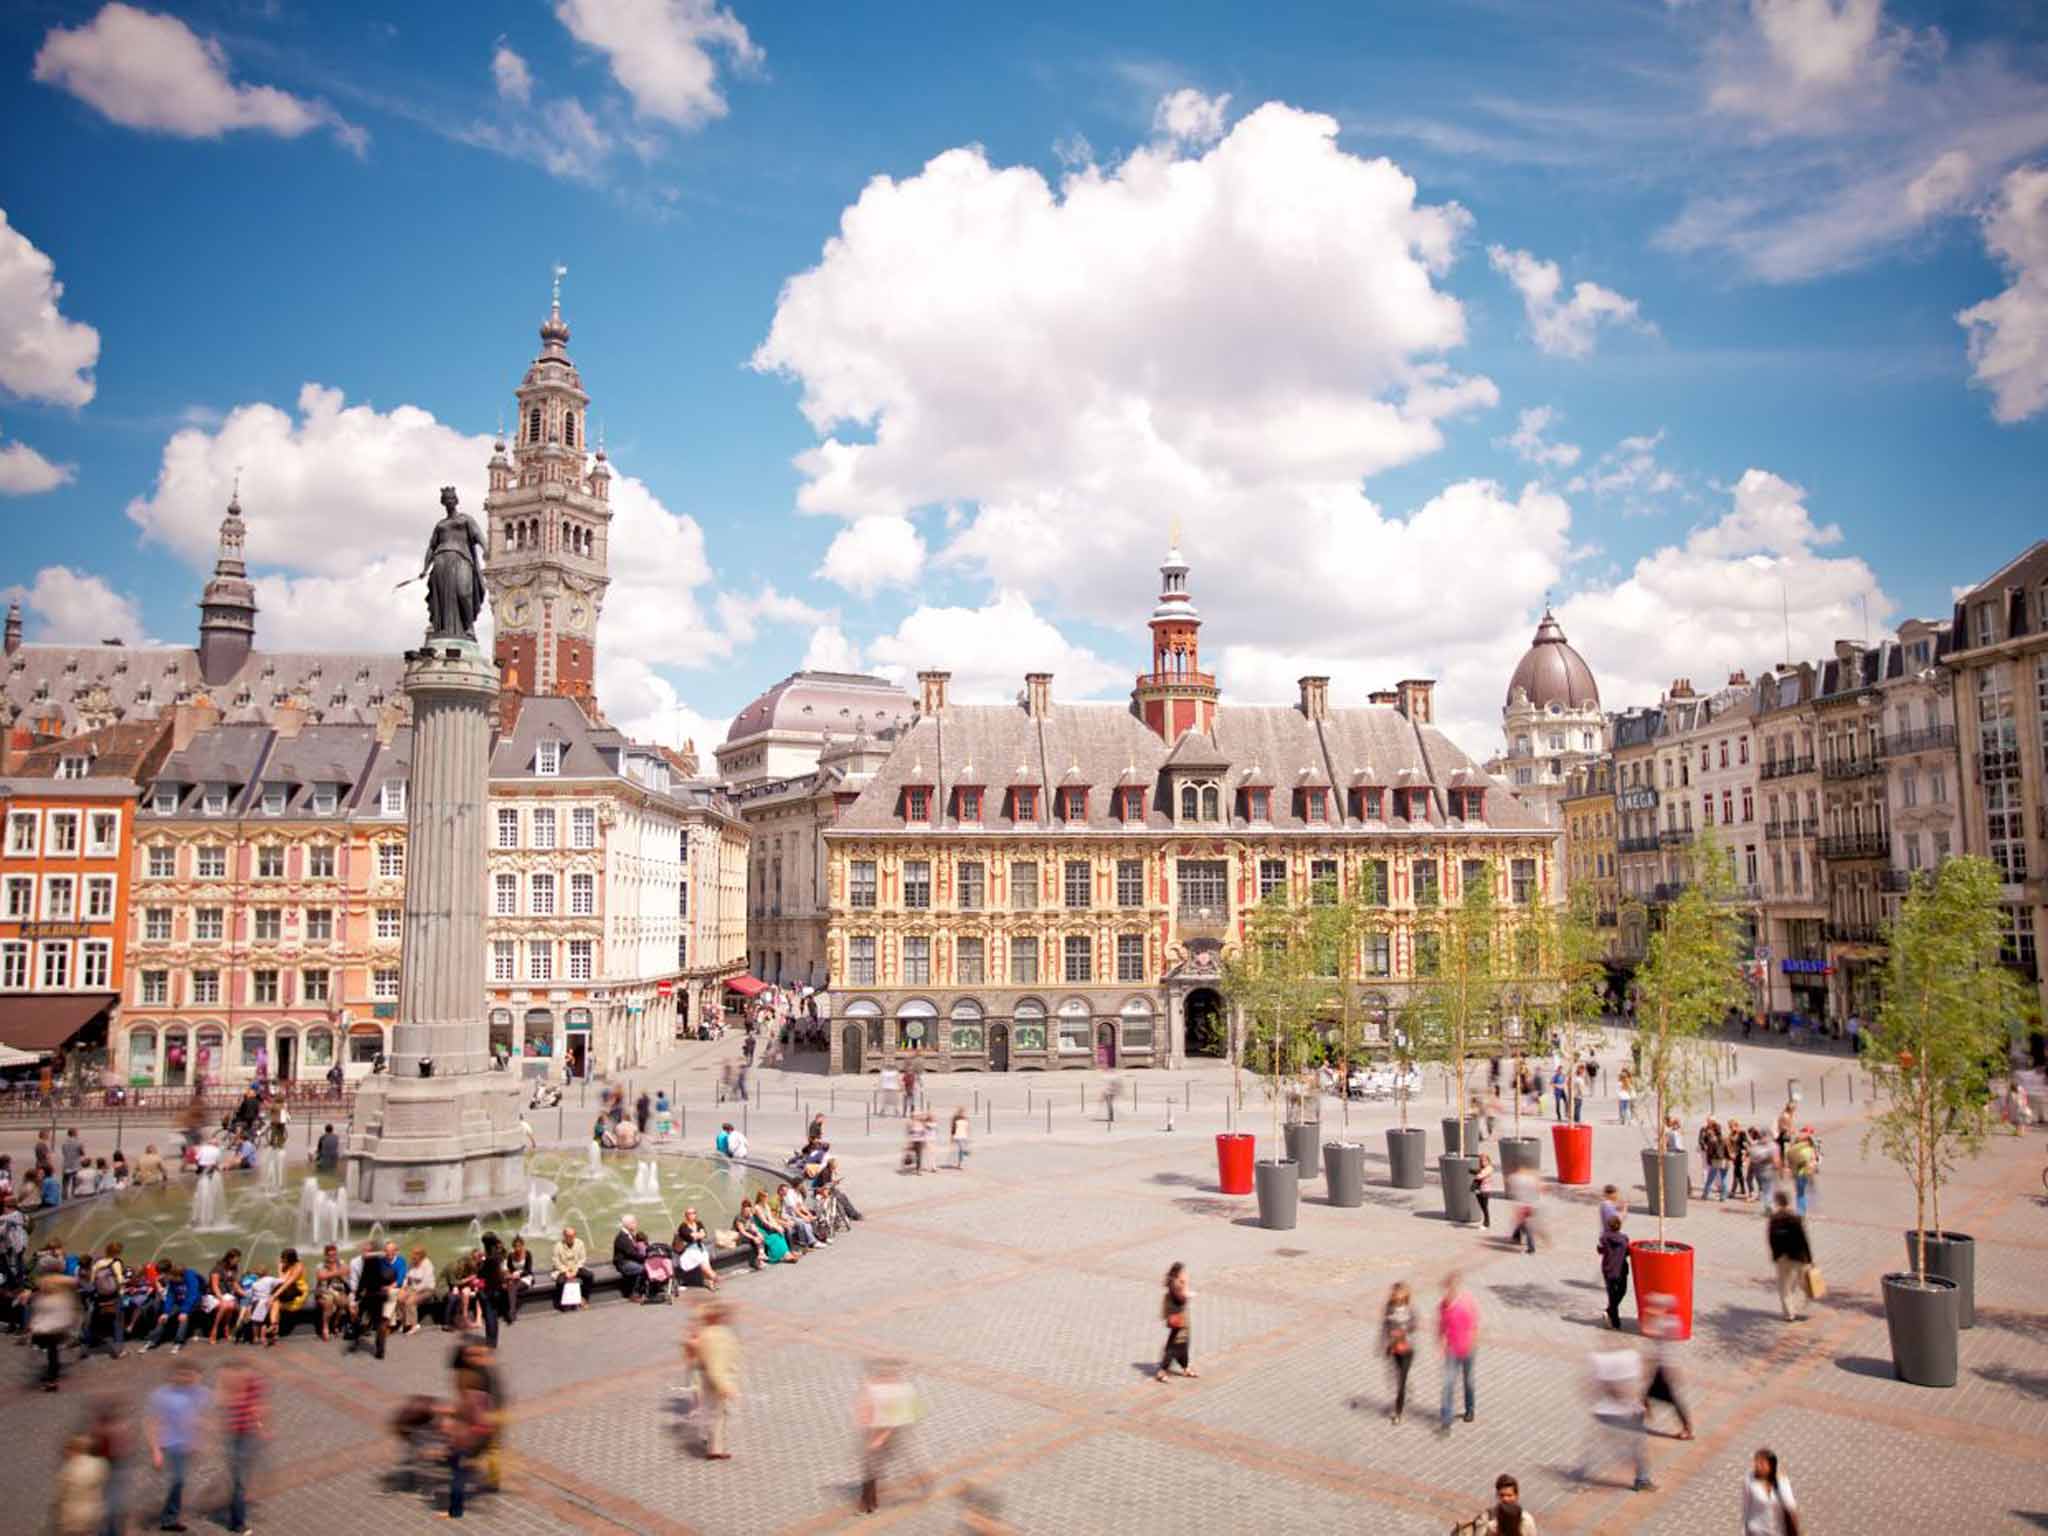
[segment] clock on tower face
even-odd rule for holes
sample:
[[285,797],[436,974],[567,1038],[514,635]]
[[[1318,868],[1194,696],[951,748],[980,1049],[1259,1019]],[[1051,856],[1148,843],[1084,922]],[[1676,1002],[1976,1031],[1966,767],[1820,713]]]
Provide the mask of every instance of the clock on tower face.
[[579,600],[572,603],[567,614],[567,625],[571,631],[581,633],[589,626],[591,616],[590,609],[586,602]]
[[525,591],[515,591],[509,595],[505,605],[504,614],[505,621],[510,625],[517,626],[525,624],[531,613],[530,599]]

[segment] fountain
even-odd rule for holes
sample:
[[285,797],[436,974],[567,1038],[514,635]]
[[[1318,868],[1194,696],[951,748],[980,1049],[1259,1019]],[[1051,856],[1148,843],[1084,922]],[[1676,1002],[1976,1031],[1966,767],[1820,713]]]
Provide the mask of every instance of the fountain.
[[642,1160],[637,1165],[630,1203],[638,1205],[661,1204],[663,1199],[659,1178],[658,1166],[654,1160]]
[[266,1193],[283,1194],[285,1187],[286,1152],[284,1148],[274,1146],[265,1148],[261,1155],[261,1186]]
[[385,1234],[382,1222],[373,1221],[366,1235],[367,1241],[381,1251],[385,1242]]
[[601,1174],[603,1170],[602,1148],[599,1142],[594,1139],[587,1144],[587,1159],[589,1171],[593,1176]]
[[465,1239],[469,1252],[481,1247],[484,1230],[479,1218],[471,1218],[465,1233]]
[[210,1233],[232,1230],[225,1220],[225,1196],[222,1176],[216,1171],[207,1171],[200,1174],[194,1185],[191,1201],[189,1224],[192,1231]]
[[529,1237],[544,1237],[554,1235],[556,1220],[554,1212],[554,1186],[546,1181],[535,1179],[529,1181],[526,1218],[521,1229],[522,1234]]
[[322,1192],[316,1178],[308,1176],[302,1181],[294,1228],[294,1245],[302,1249],[311,1249],[319,1246],[318,1219]]

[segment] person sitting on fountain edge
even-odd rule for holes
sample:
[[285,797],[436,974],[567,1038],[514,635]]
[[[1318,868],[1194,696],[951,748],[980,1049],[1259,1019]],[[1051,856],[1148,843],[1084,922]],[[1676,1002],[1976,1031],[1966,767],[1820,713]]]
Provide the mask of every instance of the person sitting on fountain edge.
[[564,1227],[560,1241],[555,1244],[551,1259],[551,1269],[556,1281],[556,1310],[563,1310],[562,1293],[564,1285],[572,1280],[578,1283],[583,1300],[587,1300],[595,1278],[587,1265],[587,1249],[573,1227]]
[[645,1262],[647,1244],[638,1231],[637,1217],[629,1213],[621,1217],[620,1230],[615,1235],[612,1252],[614,1265],[619,1275],[622,1296],[631,1299],[640,1296],[644,1288]]
[[338,1168],[341,1151],[341,1143],[333,1124],[325,1125],[316,1146],[315,1163],[318,1171],[331,1172]]

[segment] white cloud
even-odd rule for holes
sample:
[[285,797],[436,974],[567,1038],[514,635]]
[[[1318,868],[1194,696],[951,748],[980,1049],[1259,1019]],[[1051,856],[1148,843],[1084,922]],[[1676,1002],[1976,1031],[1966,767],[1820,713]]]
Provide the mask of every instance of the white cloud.
[[723,630],[733,647],[747,647],[755,641],[763,621],[805,627],[815,627],[825,621],[824,612],[797,598],[780,592],[771,585],[758,591],[743,594],[725,593],[717,597],[716,610]]
[[106,639],[120,639],[133,644],[147,637],[137,604],[131,597],[115,592],[101,577],[59,565],[39,569],[31,585],[11,587],[0,593],[0,598],[21,601],[26,611],[28,639],[49,643],[93,644]]
[[948,696],[959,702],[1002,702],[1020,692],[1026,672],[1042,671],[1054,674],[1057,697],[1082,698],[1129,688],[1130,669],[1103,661],[1090,650],[1073,644],[1020,593],[1000,589],[980,608],[922,606],[905,616],[895,631],[874,640],[866,649],[872,670],[908,688],[919,670],[938,667],[954,674]]
[[727,108],[713,51],[723,52],[729,66],[743,69],[757,65],[763,56],[736,15],[710,0],[555,0],[554,13],[575,39],[605,54],[615,81],[630,95],[637,115],[688,128],[725,115]]
[[814,631],[800,665],[801,669],[847,672],[859,672],[863,665],[860,647],[836,624],[825,624]]
[[53,260],[7,222],[6,212],[0,209],[0,390],[21,398],[79,407],[93,399],[96,387],[91,372],[98,359],[101,338],[92,326],[66,318],[58,311],[64,285],[55,280]]
[[1212,97],[1191,88],[1182,88],[1160,98],[1154,111],[1153,131],[1170,140],[1193,145],[1206,146],[1221,138],[1225,132],[1230,93]]
[[698,756],[700,773],[708,775],[716,772],[711,750],[724,739],[731,719],[705,715],[686,703],[675,684],[647,661],[601,644],[598,659],[597,691],[607,717],[632,740],[679,749],[693,743]]
[[1623,498],[1625,511],[1637,515],[1655,510],[1649,500],[1682,491],[1683,478],[1659,461],[1657,454],[1666,434],[1662,428],[1655,433],[1626,437],[1568,482],[1566,489],[1572,493],[1589,492],[1601,498]]
[[1953,211],[1960,206],[1972,183],[1973,168],[1970,156],[1962,150],[1950,150],[1941,154],[1907,185],[1905,192],[1907,210],[1914,218],[1922,220]]
[[1523,461],[1545,468],[1566,469],[1580,461],[1581,450],[1577,444],[1549,440],[1547,434],[1560,418],[1560,413],[1549,405],[1520,410],[1516,430],[1499,444],[1513,449]]
[[1999,294],[1957,314],[1958,322],[1966,328],[1974,383],[1991,391],[1995,419],[2008,423],[2024,420],[2048,407],[2048,168],[2023,168],[2010,173],[1983,221],[1986,247],[2010,273],[2012,283]]
[[495,46],[491,61],[491,68],[496,90],[500,98],[523,105],[531,101],[533,79],[525,59],[501,37]]
[[924,540],[910,520],[902,516],[878,515],[858,519],[835,537],[816,573],[858,595],[871,596],[886,586],[908,586],[917,578],[924,566],[926,550]]
[[538,139],[540,162],[554,175],[587,179],[595,176],[604,159],[611,151],[612,141],[578,99],[569,97],[547,103],[540,113],[547,131]]
[[[1663,546],[1642,557],[1619,582],[1578,592],[1556,609],[1569,638],[1594,667],[1607,707],[1651,703],[1674,678],[1684,676],[1708,691],[1739,668],[1754,678],[1760,669],[1788,660],[1813,659],[1830,652],[1837,636],[1862,634],[1866,607],[1873,634],[1887,623],[1893,605],[1862,558],[1821,554],[1842,537],[1835,525],[1816,526],[1804,505],[1804,490],[1767,471],[1751,467],[1732,487],[1728,512],[1690,532],[1683,543]],[[1785,655],[1789,619],[1791,653]]]
[[1750,26],[1723,39],[1717,50],[1717,78],[1708,97],[1714,110],[1758,119],[1770,129],[1811,127],[1837,109],[1851,92],[1867,94],[1882,88],[1917,41],[1908,29],[1884,22],[1882,0],[1750,0]]
[[215,39],[202,39],[179,19],[112,2],[81,28],[52,28],[34,60],[34,79],[67,91],[120,125],[187,138],[217,138],[228,132],[246,129],[291,138],[326,126],[352,151],[362,153],[368,137],[322,102],[300,98],[276,87],[238,84],[229,78],[227,53]]
[[74,465],[53,463],[27,444],[16,441],[0,444],[0,496],[17,496],[38,494],[75,480],[76,470]]
[[1591,281],[1579,281],[1566,299],[1559,265],[1537,258],[1529,252],[1493,245],[1487,249],[1492,268],[1508,278],[1521,296],[1530,333],[1539,349],[1549,354],[1577,359],[1590,355],[1594,349],[1596,329],[1603,324],[1618,324],[1650,329],[1640,316],[1638,303]]

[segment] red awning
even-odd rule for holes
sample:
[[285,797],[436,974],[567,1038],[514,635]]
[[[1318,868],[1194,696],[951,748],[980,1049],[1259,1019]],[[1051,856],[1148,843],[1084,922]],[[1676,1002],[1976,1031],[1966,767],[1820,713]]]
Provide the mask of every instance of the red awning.
[[743,974],[726,979],[724,984],[726,988],[748,997],[758,996],[768,990],[768,984],[759,979]]
[[117,1001],[117,994],[104,992],[45,996],[11,997],[0,1003],[0,1042],[21,1050],[50,1051],[63,1047]]

